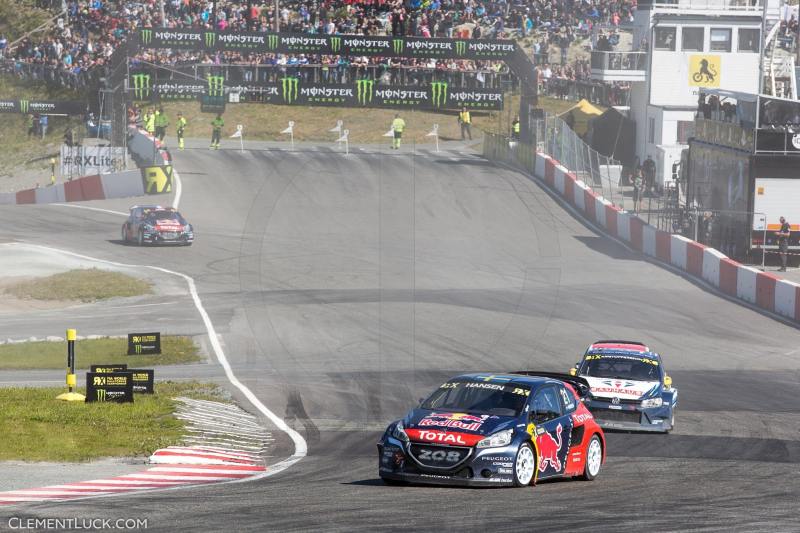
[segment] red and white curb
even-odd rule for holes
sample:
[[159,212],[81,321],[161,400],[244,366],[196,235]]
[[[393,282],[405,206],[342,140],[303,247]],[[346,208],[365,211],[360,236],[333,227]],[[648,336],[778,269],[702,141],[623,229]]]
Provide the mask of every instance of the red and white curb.
[[[269,432],[259,424],[256,418],[235,406],[216,402],[176,398],[181,403],[175,416],[185,421],[189,435],[186,440],[187,446],[173,446],[157,450],[149,457],[149,464],[156,465],[140,472],[104,479],[100,479],[28,489],[0,492],[0,506],[30,502],[59,501],[212,483],[240,481],[263,476],[267,469],[264,462],[266,447],[272,438]],[[232,445],[211,444],[228,440]]]
[[139,472],[106,479],[101,479],[29,489],[0,492],[0,505],[16,504],[26,502],[59,501],[114,494],[140,492],[149,490],[169,488],[184,485],[195,485],[247,479],[260,474],[266,470],[264,464],[238,463],[236,464],[175,464],[155,466]]

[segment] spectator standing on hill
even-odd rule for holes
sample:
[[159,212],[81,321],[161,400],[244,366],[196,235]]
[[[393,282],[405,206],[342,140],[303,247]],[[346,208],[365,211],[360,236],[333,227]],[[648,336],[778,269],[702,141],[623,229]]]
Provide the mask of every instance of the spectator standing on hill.
[[36,135],[35,117],[31,114],[27,114],[27,133],[28,137],[30,137]]
[[48,116],[45,114],[41,114],[39,120],[39,125],[41,134],[41,138],[44,139],[47,133],[48,123]]
[[216,118],[211,122],[212,128],[211,147],[209,148],[215,149],[219,149],[219,147],[222,130],[224,126],[224,122],[221,114],[217,114]]

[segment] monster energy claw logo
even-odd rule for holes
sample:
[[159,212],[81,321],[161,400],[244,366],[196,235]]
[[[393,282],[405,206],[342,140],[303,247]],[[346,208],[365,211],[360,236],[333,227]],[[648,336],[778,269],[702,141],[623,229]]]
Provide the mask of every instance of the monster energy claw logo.
[[277,48],[279,39],[278,35],[272,34],[267,36],[267,41],[269,50],[274,50]]
[[29,100],[20,100],[19,102],[20,112],[23,113],[27,113],[29,109],[29,104],[30,104]]
[[466,42],[464,41],[456,41],[455,44],[455,50],[457,55],[461,56],[465,55],[466,51]]
[[285,77],[281,79],[282,95],[283,101],[289,104],[297,100],[298,95],[299,79],[294,77]]
[[135,347],[135,351],[137,354],[141,354],[142,352],[142,345],[140,344],[136,344]]
[[404,40],[402,39],[393,39],[392,42],[393,50],[395,54],[400,54],[403,52],[403,48]]
[[139,73],[132,76],[134,84],[134,96],[136,100],[142,100],[149,99],[150,95],[150,75],[148,74]]
[[442,107],[446,105],[448,96],[447,91],[448,87],[448,83],[444,82],[432,82],[431,85],[432,96],[432,100],[434,107]]
[[207,77],[208,83],[208,95],[212,97],[218,97],[223,96],[224,90],[224,76],[214,76],[210,75]]
[[372,101],[374,90],[374,80],[366,78],[357,80],[357,97],[358,103],[365,106]]
[[106,390],[104,389],[97,389],[96,392],[96,399],[98,402],[102,402],[106,401]]
[[150,29],[142,29],[140,35],[141,39],[141,43],[146,45],[147,44],[151,43],[152,39],[152,30]]
[[204,34],[204,40],[206,48],[213,48],[215,44],[216,40],[216,33],[212,32],[207,32],[205,33]]
[[331,37],[330,40],[331,51],[334,53],[338,53],[341,49],[341,37]]

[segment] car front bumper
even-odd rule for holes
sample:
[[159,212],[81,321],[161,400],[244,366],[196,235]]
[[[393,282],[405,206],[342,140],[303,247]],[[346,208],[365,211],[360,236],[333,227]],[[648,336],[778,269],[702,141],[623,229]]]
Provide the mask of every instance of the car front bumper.
[[488,487],[513,486],[513,473],[516,444],[503,447],[482,449],[473,448],[468,458],[453,469],[428,468],[421,464],[412,456],[409,445],[385,434],[383,439],[378,444],[378,462],[380,477],[392,480],[428,484],[457,486]]
[[592,399],[585,404],[594,417],[598,425],[604,429],[649,432],[666,432],[672,429],[673,408],[667,404],[654,408],[642,408],[637,404],[629,404],[615,405],[610,402],[599,399]]

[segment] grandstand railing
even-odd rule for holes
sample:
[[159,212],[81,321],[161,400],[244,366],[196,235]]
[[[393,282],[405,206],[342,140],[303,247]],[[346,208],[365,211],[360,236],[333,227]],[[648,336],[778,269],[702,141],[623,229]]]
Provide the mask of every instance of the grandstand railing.
[[591,69],[596,70],[638,71],[646,70],[648,54],[645,52],[621,52],[599,51],[591,51]]
[[766,0],[639,0],[637,5],[639,9],[679,10],[707,10],[730,11],[743,11],[762,12]]
[[297,76],[310,83],[350,83],[362,78],[374,78],[380,83],[399,85],[426,85],[433,81],[446,81],[456,86],[470,88],[492,88],[510,90],[519,86],[516,78],[512,73],[492,70],[476,70],[472,71],[446,70],[415,66],[404,66],[390,67],[379,65],[358,66],[353,64],[345,65],[326,65],[322,64],[290,65],[215,64],[205,63],[161,67],[157,65],[138,63],[134,61],[131,65],[131,72],[150,71],[156,80],[167,80],[184,78],[205,79],[207,74],[224,75],[226,83],[275,82],[280,78],[289,75]]
[[540,94],[557,98],[576,101],[584,99],[592,103],[607,107],[628,105],[630,89],[629,85],[617,84],[611,84],[594,81],[571,80],[560,78],[551,78],[542,82],[540,89]]

